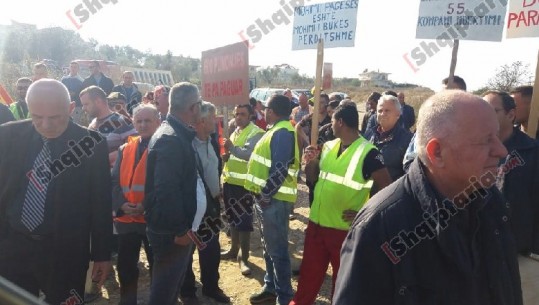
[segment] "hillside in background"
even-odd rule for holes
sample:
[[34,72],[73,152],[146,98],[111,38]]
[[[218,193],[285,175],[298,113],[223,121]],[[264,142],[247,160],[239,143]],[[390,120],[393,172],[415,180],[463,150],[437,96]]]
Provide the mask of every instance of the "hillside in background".
[[[141,51],[128,46],[113,46],[100,43],[93,39],[85,42],[76,31],[62,29],[58,27],[37,29],[34,25],[15,23],[11,25],[0,25],[0,82],[14,97],[14,84],[19,77],[31,76],[33,65],[38,62],[44,62],[49,68],[50,77],[60,79],[71,61],[77,59],[97,59],[115,62],[122,66],[150,69],[167,70],[171,71],[175,82],[188,81],[200,85],[200,59],[174,55],[169,51],[165,55],[153,54],[148,51]],[[284,83],[270,82],[275,71],[266,70],[257,72],[249,77],[256,78],[256,87],[313,88],[314,79],[305,75],[294,74]],[[360,88],[360,81],[356,78],[341,78],[333,80],[333,88],[330,92],[336,91],[348,93],[355,102],[363,102],[372,91],[384,92],[386,88]],[[430,89],[418,87],[410,84],[396,84],[395,91],[403,90],[407,96],[407,102],[413,105],[418,105],[433,93]]]

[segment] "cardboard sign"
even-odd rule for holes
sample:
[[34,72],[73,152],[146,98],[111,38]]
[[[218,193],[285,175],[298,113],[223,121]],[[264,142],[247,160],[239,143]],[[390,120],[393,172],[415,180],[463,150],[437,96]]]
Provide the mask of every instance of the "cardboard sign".
[[240,42],[234,44],[202,52],[201,62],[202,72],[202,98],[219,106],[233,106],[239,104],[246,104],[249,100],[249,78],[248,71],[249,67],[248,56],[248,50],[246,42]]
[[1,84],[0,86],[0,103],[2,103],[8,105],[12,103],[13,101],[9,94]]
[[419,10],[419,15],[417,21],[416,38],[421,39],[437,39],[452,40],[456,39],[465,40],[494,41],[501,41],[504,24],[504,20],[507,8],[507,0],[421,0]]
[[322,88],[325,90],[331,89],[332,85],[332,78],[333,70],[332,63],[324,63],[323,66],[323,83]]
[[539,36],[539,0],[510,0],[509,11],[507,21],[507,25],[506,38],[535,37]]
[[316,49],[320,39],[324,39],[324,48],[347,47],[353,47],[355,42],[358,0],[347,0],[343,1],[331,2],[317,4],[306,6],[299,6],[294,8],[294,19],[292,43],[292,50],[311,49]]

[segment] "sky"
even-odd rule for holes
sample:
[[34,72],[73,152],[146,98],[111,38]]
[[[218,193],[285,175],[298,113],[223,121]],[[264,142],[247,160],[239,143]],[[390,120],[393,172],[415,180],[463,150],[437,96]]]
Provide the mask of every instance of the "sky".
[[[103,44],[118,45],[128,45],[142,51],[163,54],[170,50],[173,54],[200,58],[201,52],[242,41],[239,33],[255,23],[257,19],[267,20],[296,0],[219,0],[177,1],[165,0],[57,0],[51,1],[29,0],[10,1],[9,7],[4,6],[0,12],[0,24],[9,24],[13,21],[34,24],[39,28],[56,26],[76,31],[85,39],[92,38]],[[414,38],[419,9],[419,0],[359,0],[355,41],[355,46],[325,49],[323,61],[333,63],[333,76],[355,78],[366,69],[390,73],[389,78],[394,82],[418,84],[438,91],[442,79],[448,76],[451,57],[451,47],[443,48],[423,64],[417,72],[412,69],[403,56],[417,47],[422,40]],[[461,41],[455,74],[465,78],[470,91],[483,87],[501,65],[519,61],[529,64],[529,69],[533,74],[536,68],[539,48],[539,38],[504,39],[500,42]],[[266,66],[286,63],[298,68],[301,75],[314,76],[316,68],[316,50],[292,50],[293,16],[290,16],[262,37],[249,52],[249,65]],[[86,3],[97,2],[102,6],[92,14],[88,11],[88,18],[82,22],[74,13],[78,5],[86,10]],[[303,0],[306,5],[324,2],[319,0]]]

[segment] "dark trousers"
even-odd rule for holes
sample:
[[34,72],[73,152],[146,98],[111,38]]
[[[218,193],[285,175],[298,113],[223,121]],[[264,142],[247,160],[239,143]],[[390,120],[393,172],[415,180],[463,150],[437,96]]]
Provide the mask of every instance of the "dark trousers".
[[151,274],[153,263],[153,253],[146,236],[132,231],[132,233],[118,234],[118,255],[117,266],[120,285],[120,305],[137,305],[137,287],[139,275],[138,265],[141,245],[143,245],[150,267],[150,274]]
[[77,257],[68,249],[79,246],[80,241],[59,246],[51,239],[46,238],[39,240],[33,239],[28,236],[11,231],[0,236],[0,275],[34,295],[38,296],[40,289],[46,296],[46,302],[51,305],[68,304],[83,304],[85,279],[88,262],[81,257]]
[[243,187],[227,183],[223,183],[223,192],[225,211],[229,224],[237,230],[251,232],[253,231],[253,196]]
[[[213,236],[211,240],[205,243],[206,247],[202,250],[198,249],[201,278],[204,291],[214,291],[218,289],[219,273],[218,271],[220,263],[220,247],[218,234]],[[181,296],[186,297],[191,297],[196,295],[196,289],[195,276],[192,270],[193,256],[194,250],[190,257],[181,291]]]
[[149,241],[153,251],[154,259],[152,270],[152,278],[149,305],[176,305],[179,291],[183,281],[189,260],[192,255],[193,244],[186,246],[181,246],[174,243],[174,234],[160,234],[149,231],[147,233]]

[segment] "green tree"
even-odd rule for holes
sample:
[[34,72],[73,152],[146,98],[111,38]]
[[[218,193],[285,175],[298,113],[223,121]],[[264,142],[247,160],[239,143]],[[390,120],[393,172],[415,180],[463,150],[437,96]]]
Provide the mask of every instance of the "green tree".
[[495,76],[488,80],[487,87],[490,89],[500,90],[505,91],[509,91],[518,86],[526,84],[530,82],[531,73],[529,69],[529,65],[524,63],[520,61],[517,61],[510,64],[503,65],[496,70]]

